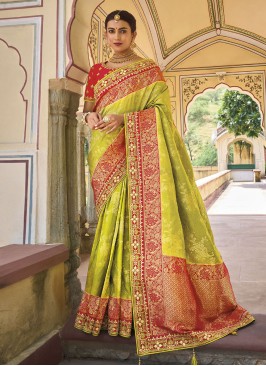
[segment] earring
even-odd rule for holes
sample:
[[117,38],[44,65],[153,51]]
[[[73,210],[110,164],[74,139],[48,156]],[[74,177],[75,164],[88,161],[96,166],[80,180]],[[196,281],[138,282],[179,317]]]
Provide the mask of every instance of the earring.
[[132,40],[131,47],[133,50],[136,46],[136,43],[133,41]]

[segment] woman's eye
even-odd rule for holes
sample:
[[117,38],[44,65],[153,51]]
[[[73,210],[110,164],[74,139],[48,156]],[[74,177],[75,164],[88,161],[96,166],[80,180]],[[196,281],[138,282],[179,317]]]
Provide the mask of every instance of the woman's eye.
[[109,33],[113,33],[114,31],[110,29],[108,32]]

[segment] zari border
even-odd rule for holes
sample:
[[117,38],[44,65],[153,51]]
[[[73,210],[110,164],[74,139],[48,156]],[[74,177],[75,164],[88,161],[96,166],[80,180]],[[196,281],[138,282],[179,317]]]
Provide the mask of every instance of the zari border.
[[101,158],[96,167],[92,177],[92,185],[94,193],[95,202],[97,214],[99,215],[107,200],[117,186],[126,175],[126,159],[125,136],[124,127],[118,135],[115,140],[108,148]]
[[164,306],[163,299],[163,260],[161,240],[161,219],[160,194],[160,172],[156,117],[155,108],[128,114],[126,126],[128,165],[129,191],[130,233],[131,256],[132,298],[137,351],[139,355],[151,354],[196,347],[215,341],[252,322],[254,318],[246,311],[239,307],[240,316],[235,322],[218,330],[204,331],[192,331],[184,333],[172,332],[163,328],[163,320]]
[[83,295],[82,300],[77,315],[74,326],[78,329],[86,333],[98,336],[101,330],[108,330],[108,335],[115,336],[119,335],[123,337],[130,337],[132,328],[132,305],[131,300],[111,297],[109,298],[102,298],[98,296],[95,296],[85,292]]
[[[163,300],[161,296],[163,290],[162,285],[162,279],[160,275],[162,273],[161,250],[161,210],[159,196],[160,198],[160,174],[156,118],[155,109],[151,108],[138,113],[129,114],[127,123],[128,149],[129,198],[131,255],[132,285],[132,296],[134,313],[135,333],[138,353],[141,355],[148,353],[147,349],[150,339],[152,342],[151,329],[156,324],[150,324],[150,320],[156,318],[156,313],[163,312]],[[143,178],[143,173],[145,173],[145,181]]]
[[109,90],[101,96],[96,105],[96,111],[101,111],[105,107],[113,103],[118,100],[122,99],[124,96],[132,93],[142,89],[156,82],[156,81],[160,81],[164,80],[162,74],[158,68],[159,67],[152,67],[151,69],[145,70],[136,74],[136,73],[131,75],[129,74],[127,78],[122,77],[119,82],[114,84]]
[[107,74],[103,78],[98,81],[94,87],[94,91],[96,99],[100,98],[102,94],[102,93],[106,92],[108,89],[113,87],[115,83],[119,82],[122,76],[122,78],[127,78],[129,74],[130,75],[138,74],[141,71],[143,71],[152,67],[156,66],[156,65],[153,60],[147,59],[139,61],[138,61],[112,70],[112,72]]
[[114,70],[98,81],[94,88],[94,92],[97,100],[95,107],[97,111],[101,111],[105,107],[124,97],[124,96],[142,89],[156,81],[162,81],[164,78],[160,69],[152,60],[144,60],[142,61],[136,62]]

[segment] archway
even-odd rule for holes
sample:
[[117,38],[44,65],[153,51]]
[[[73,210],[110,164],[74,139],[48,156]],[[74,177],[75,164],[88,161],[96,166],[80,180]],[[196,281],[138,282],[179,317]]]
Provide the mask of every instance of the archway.
[[[215,132],[213,135],[213,140],[217,148],[218,166],[219,171],[228,169],[228,146],[233,143],[239,141],[246,141],[246,143],[253,147],[253,162],[249,164],[261,170],[264,175],[265,169],[264,165],[265,163],[263,151],[264,140],[265,140],[263,133],[256,139],[251,139],[244,136],[240,136],[236,138],[225,129],[220,126],[217,120],[218,124]],[[187,129],[189,126],[189,116],[192,109],[193,111],[193,104],[197,100],[205,95],[205,96],[212,91],[216,91],[222,88],[226,90],[235,90],[252,98],[253,102],[254,100],[258,106],[260,112],[261,118],[261,126],[263,119],[263,115],[259,101],[255,98],[253,94],[240,88],[235,86],[231,87],[224,83],[220,83],[214,88],[207,88],[202,92],[194,96],[190,102],[187,107],[187,112],[185,116],[185,129],[184,133],[186,133]]]
[[253,151],[253,145],[245,139],[241,139],[237,138],[235,140],[231,142],[228,146],[228,151],[227,158],[228,166],[229,170],[232,165],[248,165],[252,167],[250,168],[255,168],[255,157]]

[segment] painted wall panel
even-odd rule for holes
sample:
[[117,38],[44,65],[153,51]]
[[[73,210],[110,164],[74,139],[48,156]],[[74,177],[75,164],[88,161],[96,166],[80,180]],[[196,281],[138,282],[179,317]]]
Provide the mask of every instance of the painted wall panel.
[[[0,143],[36,143],[38,139],[38,132],[40,100],[39,101],[41,83],[40,79],[41,63],[41,37],[42,17],[27,17],[23,18],[10,18],[0,20],[0,35],[1,43],[4,53],[0,57],[1,66],[6,67],[2,70],[1,79],[2,88],[6,88],[11,95],[0,99],[1,106],[5,112],[3,120],[1,119],[0,127],[6,127],[5,131],[0,139]],[[4,49],[4,42],[8,49]],[[22,125],[24,125],[23,130],[23,137],[22,134]],[[23,110],[24,108],[24,116],[22,116]],[[12,62],[9,65],[8,61]]]
[[34,189],[33,188],[33,155],[8,155],[0,157],[0,219],[1,225],[0,246],[6,245],[14,243],[19,244],[25,244],[31,242],[34,231],[33,202]]

